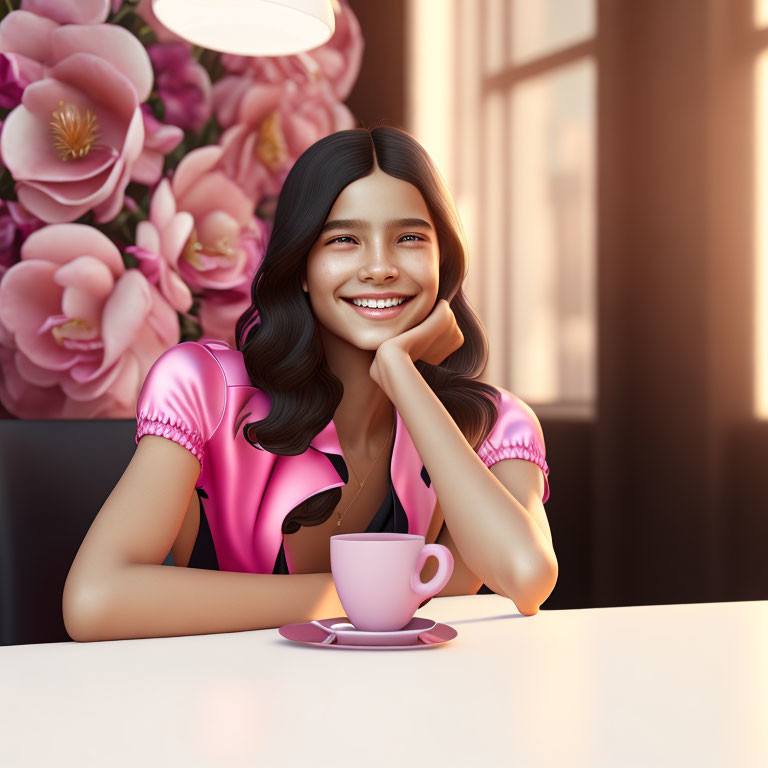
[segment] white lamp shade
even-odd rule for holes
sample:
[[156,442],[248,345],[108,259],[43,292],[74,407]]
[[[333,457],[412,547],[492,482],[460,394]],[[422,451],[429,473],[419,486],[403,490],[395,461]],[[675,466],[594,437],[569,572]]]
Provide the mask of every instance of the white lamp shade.
[[294,54],[320,46],[333,36],[335,21],[331,0],[152,0],[152,9],[158,20],[170,30],[191,43],[213,50],[247,56],[273,56]]

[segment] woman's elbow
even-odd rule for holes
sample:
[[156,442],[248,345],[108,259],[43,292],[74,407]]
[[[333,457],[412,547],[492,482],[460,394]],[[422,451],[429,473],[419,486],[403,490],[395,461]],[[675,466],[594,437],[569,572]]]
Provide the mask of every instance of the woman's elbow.
[[518,578],[513,588],[506,595],[511,598],[522,615],[532,616],[537,614],[541,605],[545,602],[554,590],[558,577],[558,564],[556,559],[553,555],[545,564],[531,572],[522,580]]
[[103,611],[104,599],[103,590],[92,584],[87,583],[81,578],[73,578],[71,572],[65,583],[62,598],[62,610],[64,625],[67,632],[71,639],[80,642],[86,642],[103,639]]

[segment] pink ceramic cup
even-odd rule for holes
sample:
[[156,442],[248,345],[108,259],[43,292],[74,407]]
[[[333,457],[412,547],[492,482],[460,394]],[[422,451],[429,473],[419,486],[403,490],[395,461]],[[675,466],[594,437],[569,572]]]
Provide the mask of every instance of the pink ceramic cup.
[[[454,567],[454,560],[450,550],[439,544],[425,545],[425,536],[383,532],[335,535],[330,538],[330,554],[332,575],[338,595],[347,616],[357,629],[365,631],[396,631],[407,625],[425,598],[434,596],[448,583]],[[429,556],[435,556],[439,563],[437,574],[428,582],[422,584],[420,574]]]

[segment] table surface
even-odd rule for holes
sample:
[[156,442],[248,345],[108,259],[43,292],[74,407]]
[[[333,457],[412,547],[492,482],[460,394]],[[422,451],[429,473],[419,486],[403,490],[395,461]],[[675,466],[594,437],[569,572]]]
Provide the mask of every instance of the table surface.
[[512,602],[495,594],[434,599],[415,614],[451,624],[460,635],[445,645],[405,651],[350,651],[299,645],[282,638],[276,629],[215,635],[92,643],[67,643],[0,647],[0,766],[115,766],[414,766],[427,763],[437,766],[607,766],[625,768],[636,766],[768,766],[768,601],[545,611],[529,618],[518,613]]

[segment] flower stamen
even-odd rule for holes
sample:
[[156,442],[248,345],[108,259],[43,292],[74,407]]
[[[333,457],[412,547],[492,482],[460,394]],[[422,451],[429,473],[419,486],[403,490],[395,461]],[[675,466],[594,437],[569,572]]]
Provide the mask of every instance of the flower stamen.
[[260,160],[273,172],[279,171],[285,163],[288,156],[288,147],[282,129],[278,110],[274,110],[265,118],[261,124],[255,144],[255,155]]
[[52,114],[53,119],[49,122],[54,138],[54,146],[59,155],[61,160],[66,162],[69,158],[78,159],[85,157],[89,152],[93,143],[99,135],[96,129],[96,115],[88,108],[84,117],[79,108],[72,104],[59,101],[60,109],[55,110]]
[[181,257],[197,270],[204,271],[223,266],[221,262],[234,262],[237,256],[237,249],[230,242],[229,238],[225,236],[220,237],[213,243],[209,245],[202,244],[198,239],[195,227],[185,245]]

